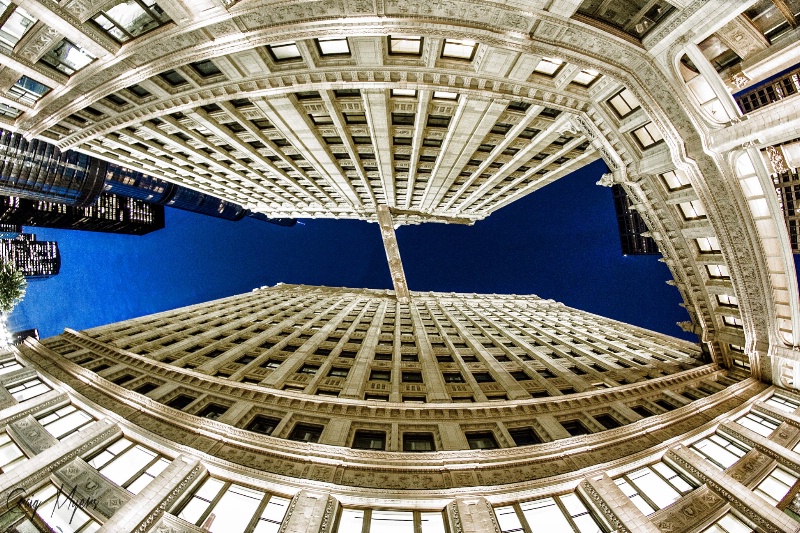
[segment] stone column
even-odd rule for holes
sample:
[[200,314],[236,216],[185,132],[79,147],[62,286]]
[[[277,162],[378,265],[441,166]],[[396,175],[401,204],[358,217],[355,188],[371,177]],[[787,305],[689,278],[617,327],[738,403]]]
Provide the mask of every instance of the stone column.
[[281,529],[281,533],[331,533],[339,504],[333,497],[325,493],[314,493],[303,490],[294,495],[291,501]]
[[500,529],[495,517],[493,509],[490,503],[484,498],[458,498],[449,504],[446,509],[451,532],[452,531],[463,533],[500,533]]

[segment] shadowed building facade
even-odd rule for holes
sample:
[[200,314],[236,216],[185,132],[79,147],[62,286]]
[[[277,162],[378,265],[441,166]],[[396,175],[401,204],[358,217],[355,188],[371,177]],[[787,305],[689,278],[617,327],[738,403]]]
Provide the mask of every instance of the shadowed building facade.
[[[20,0],[6,6],[0,78],[4,128],[226,200],[271,218],[326,217],[379,221],[397,292],[284,285],[140,319],[24,344],[7,355],[0,375],[5,466],[0,466],[0,501],[9,497],[3,525],[114,531],[501,533],[546,531],[798,531],[800,456],[800,302],[790,240],[773,178],[799,166],[800,105],[792,76],[800,54],[795,1],[537,0],[523,3],[476,0],[419,1],[70,1]],[[406,286],[391,229],[402,223],[472,223],[599,158],[610,168],[598,183],[622,187],[670,269],[691,319],[681,326],[699,335],[699,347],[533,297],[420,293]],[[61,492],[81,489],[80,525],[54,510]],[[26,502],[31,498],[44,502],[35,513]]]

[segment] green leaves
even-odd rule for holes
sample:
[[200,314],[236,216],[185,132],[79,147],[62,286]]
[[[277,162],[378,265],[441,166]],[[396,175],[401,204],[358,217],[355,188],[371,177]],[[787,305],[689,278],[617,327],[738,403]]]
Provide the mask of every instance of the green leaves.
[[27,286],[27,282],[22,274],[12,263],[2,262],[0,265],[0,312],[9,313],[17,303],[24,298]]

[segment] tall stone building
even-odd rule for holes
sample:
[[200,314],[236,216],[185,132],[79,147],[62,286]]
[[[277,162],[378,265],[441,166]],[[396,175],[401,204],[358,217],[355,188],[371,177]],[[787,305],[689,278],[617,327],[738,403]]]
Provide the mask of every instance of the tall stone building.
[[[0,489],[2,527],[21,530],[351,532],[457,533],[561,531],[798,531],[800,459],[800,298],[790,243],[773,178],[800,166],[800,107],[796,71],[800,49],[797,2],[786,0],[533,0],[522,3],[473,0],[168,1],[15,0],[6,4],[0,30],[2,127],[228,200],[269,217],[355,217],[380,223],[395,291],[279,286],[224,300],[42,341],[28,340],[3,358],[0,388],[3,462]],[[469,224],[601,157],[610,169],[599,183],[622,186],[662,254],[692,320],[682,326],[700,335],[701,348],[532,297],[417,293],[406,285],[393,225],[428,222]]]

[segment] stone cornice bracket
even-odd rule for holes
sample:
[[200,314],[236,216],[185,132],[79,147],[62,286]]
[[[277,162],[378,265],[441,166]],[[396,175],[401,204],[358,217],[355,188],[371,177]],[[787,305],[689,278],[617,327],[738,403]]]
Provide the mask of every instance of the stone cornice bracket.
[[628,178],[628,174],[624,168],[618,168],[610,173],[606,173],[601,176],[600,180],[597,181],[596,184],[601,186],[610,187],[615,184],[621,184],[629,182]]

